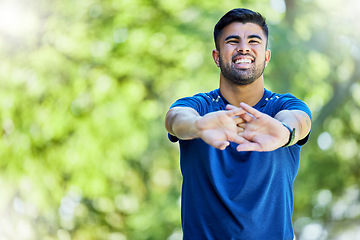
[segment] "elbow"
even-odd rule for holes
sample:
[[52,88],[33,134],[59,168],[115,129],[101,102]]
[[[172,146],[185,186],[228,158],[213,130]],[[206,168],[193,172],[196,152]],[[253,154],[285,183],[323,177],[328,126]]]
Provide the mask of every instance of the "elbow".
[[165,127],[168,132],[169,134],[170,132],[170,134],[175,136],[173,129],[173,125],[174,119],[176,114],[174,114],[174,109],[170,109],[167,113],[165,117]]

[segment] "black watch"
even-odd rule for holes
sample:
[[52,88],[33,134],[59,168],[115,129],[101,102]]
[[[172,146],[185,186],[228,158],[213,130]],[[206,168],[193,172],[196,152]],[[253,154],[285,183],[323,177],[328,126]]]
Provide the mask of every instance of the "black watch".
[[295,128],[291,129],[288,125],[282,122],[283,126],[287,128],[288,129],[290,133],[288,142],[282,147],[286,147],[290,145],[294,142],[295,134]]

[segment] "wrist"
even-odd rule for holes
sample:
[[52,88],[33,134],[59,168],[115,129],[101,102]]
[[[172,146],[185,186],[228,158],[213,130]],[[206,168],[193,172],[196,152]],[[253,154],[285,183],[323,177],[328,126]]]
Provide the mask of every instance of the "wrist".
[[198,118],[201,118],[198,116],[187,116],[187,117],[177,121],[176,120],[172,126],[172,131],[176,137],[177,137],[182,140],[189,140],[200,137],[198,136],[199,132],[197,126],[197,122]]
[[202,128],[201,120],[202,118],[203,117],[199,116],[194,119],[193,129],[192,131],[193,133],[195,138],[201,138],[201,134],[203,129]]

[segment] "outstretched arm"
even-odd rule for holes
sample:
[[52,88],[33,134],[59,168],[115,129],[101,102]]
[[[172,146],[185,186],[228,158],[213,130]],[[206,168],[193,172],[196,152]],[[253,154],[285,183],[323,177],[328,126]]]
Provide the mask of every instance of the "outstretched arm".
[[[244,109],[246,113],[239,116],[246,122],[239,124],[242,130],[239,135],[243,137],[246,141],[237,147],[237,151],[271,151],[279,148],[283,146],[288,142],[290,133],[289,131],[282,123],[288,125],[291,129],[295,129],[295,134],[293,143],[291,145],[306,137],[309,133],[311,128],[311,121],[309,116],[305,112],[298,110],[285,110],[281,111],[273,118],[266,114],[260,112],[244,103],[240,103],[240,108]],[[236,107],[230,105],[226,108],[233,111]]]
[[242,108],[236,108],[226,111],[220,111],[212,112],[201,117],[194,109],[187,107],[174,107],[167,112],[165,122],[165,127],[169,133],[183,140],[187,140],[196,138],[200,138],[213,147],[223,150],[230,144],[230,141],[240,144],[245,140],[238,133],[242,130],[238,125],[244,122],[244,120],[238,116],[245,113]]

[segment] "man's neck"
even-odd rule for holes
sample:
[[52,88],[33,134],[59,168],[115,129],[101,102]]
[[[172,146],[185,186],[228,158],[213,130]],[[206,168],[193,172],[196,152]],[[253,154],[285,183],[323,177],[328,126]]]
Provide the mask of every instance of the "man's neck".
[[242,85],[244,86],[234,84],[224,79],[220,78],[220,91],[223,97],[232,105],[238,107],[241,102],[243,102],[251,106],[255,105],[260,101],[263,96],[264,92],[264,83],[263,76],[252,83],[248,85]]

